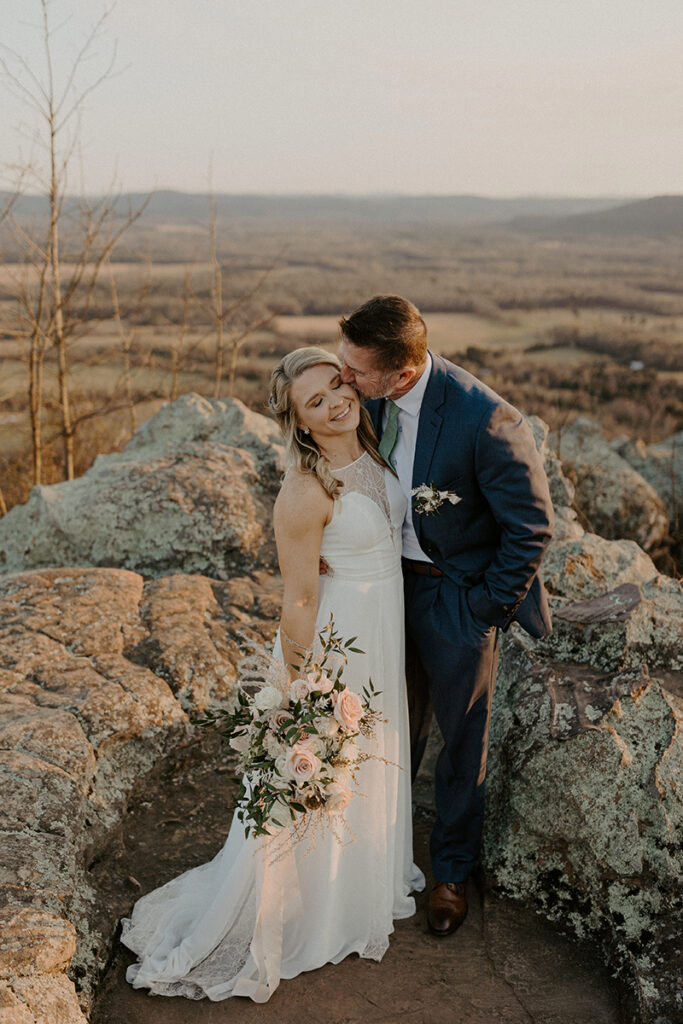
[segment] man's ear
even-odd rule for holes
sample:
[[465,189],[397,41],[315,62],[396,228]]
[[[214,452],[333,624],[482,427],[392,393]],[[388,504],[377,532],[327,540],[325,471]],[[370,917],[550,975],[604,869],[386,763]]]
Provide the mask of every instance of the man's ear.
[[398,371],[399,377],[399,386],[403,387],[409,383],[415,378],[417,371],[415,367],[404,367]]

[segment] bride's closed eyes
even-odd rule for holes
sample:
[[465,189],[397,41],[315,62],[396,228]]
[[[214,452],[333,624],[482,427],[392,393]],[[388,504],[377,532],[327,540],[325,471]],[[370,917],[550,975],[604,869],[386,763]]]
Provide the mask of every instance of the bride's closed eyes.
[[[336,382],[331,382],[330,387],[334,390],[339,389],[343,384],[341,377],[337,377]],[[312,407],[316,408],[320,406],[322,402],[322,396],[318,396],[317,399],[313,403]]]

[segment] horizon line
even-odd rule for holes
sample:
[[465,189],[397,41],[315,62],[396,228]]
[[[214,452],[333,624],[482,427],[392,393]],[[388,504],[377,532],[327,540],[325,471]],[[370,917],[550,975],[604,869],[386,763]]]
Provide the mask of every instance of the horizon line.
[[[150,189],[131,188],[117,192],[107,191],[67,192],[64,197],[93,198],[109,196],[171,194],[191,197],[226,196],[238,198],[283,198],[406,199],[480,199],[492,201],[543,200],[601,200],[637,200],[653,198],[683,198],[683,192],[601,193],[586,193],[538,192],[507,194],[496,194],[472,192],[410,192],[388,191],[349,192],[340,190],[299,192],[291,191],[232,191],[188,190],[163,186]],[[18,192],[6,187],[0,190],[1,195],[15,195],[19,198],[44,198],[45,192]]]

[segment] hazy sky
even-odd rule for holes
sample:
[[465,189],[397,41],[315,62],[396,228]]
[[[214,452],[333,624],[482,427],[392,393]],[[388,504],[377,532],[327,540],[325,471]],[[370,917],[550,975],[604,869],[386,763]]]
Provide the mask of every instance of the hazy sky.
[[[88,98],[82,128],[85,186],[90,192],[106,188],[115,172],[124,190],[159,188],[205,191],[211,159],[216,192],[352,192],[608,195],[683,193],[683,0],[117,0],[87,71],[95,73],[118,40],[117,75]],[[0,40],[25,56],[33,72],[43,75],[39,0],[0,0]],[[60,79],[103,6],[96,0],[52,0],[53,23],[63,25],[54,38],[54,66]],[[27,111],[3,89],[0,95],[0,160],[14,160],[21,141],[14,129],[32,124]]]

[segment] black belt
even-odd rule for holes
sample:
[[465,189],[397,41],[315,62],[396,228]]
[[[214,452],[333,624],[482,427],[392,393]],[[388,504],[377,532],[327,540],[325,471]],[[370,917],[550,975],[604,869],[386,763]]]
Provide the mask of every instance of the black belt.
[[435,577],[441,577],[445,575],[444,573],[431,563],[418,560],[414,560],[403,557],[402,562],[404,570],[421,575]]

